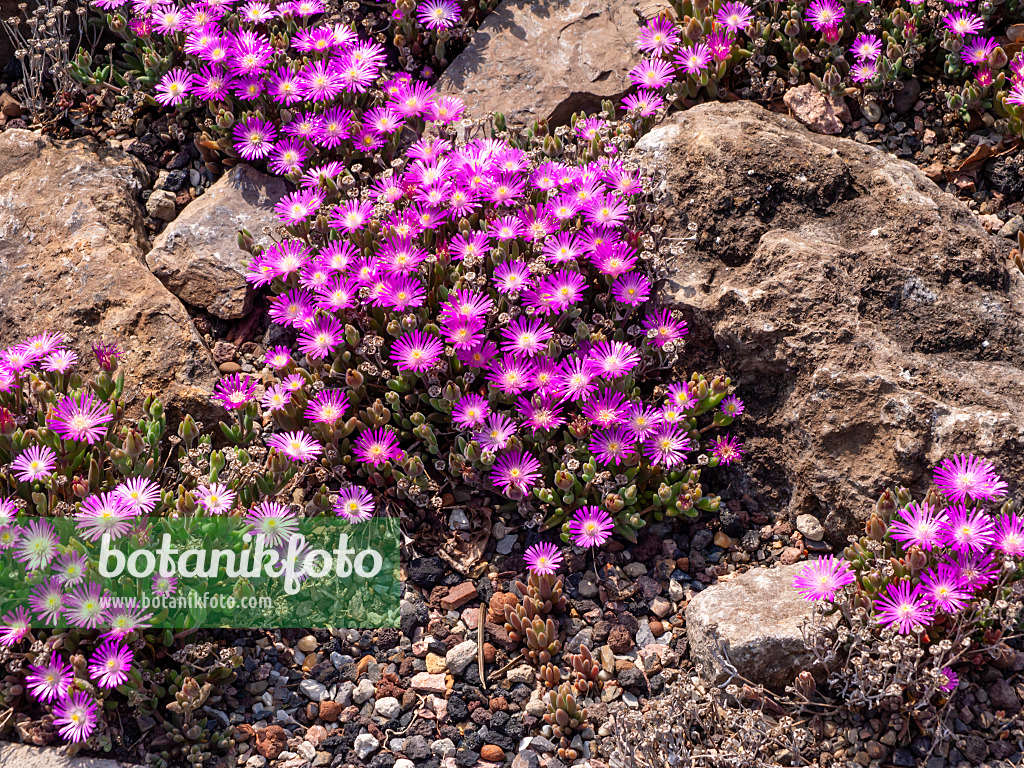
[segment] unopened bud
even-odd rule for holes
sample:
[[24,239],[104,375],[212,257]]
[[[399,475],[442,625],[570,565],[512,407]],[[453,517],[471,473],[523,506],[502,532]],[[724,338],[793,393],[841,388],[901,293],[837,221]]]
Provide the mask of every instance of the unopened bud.
[[816,690],[816,683],[812,674],[805,670],[799,673],[796,677],[794,686],[799,694],[809,700]]

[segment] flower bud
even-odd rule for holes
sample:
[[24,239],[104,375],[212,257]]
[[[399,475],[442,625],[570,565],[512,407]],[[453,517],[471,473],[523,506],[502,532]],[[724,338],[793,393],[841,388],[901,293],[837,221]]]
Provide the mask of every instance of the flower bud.
[[685,36],[690,40],[696,42],[703,38],[704,34],[703,26],[696,18],[690,17],[685,25],[684,32]]
[[806,699],[810,699],[816,689],[816,683],[812,674],[805,670],[799,673],[796,677],[794,685],[798,693]]
[[658,489],[658,498],[663,504],[667,504],[671,500],[673,493],[671,486],[664,483],[662,483]]
[[622,510],[625,504],[621,496],[617,493],[612,493],[605,496],[604,505],[609,512],[616,513]]
[[134,462],[145,450],[145,445],[142,440],[140,434],[134,429],[130,430],[123,443],[123,449],[131,458]]
[[879,542],[884,539],[886,531],[886,527],[881,518],[877,514],[873,514],[866,525],[866,532],[868,537],[875,541]]
[[[346,385],[353,389],[357,389],[363,386],[364,380],[362,373],[355,369],[348,369],[345,376]],[[397,397],[397,393],[390,391],[386,394],[393,394]]]
[[802,43],[796,47],[793,52],[793,57],[797,62],[802,63],[806,61],[810,58],[811,54],[810,50]]
[[787,36],[791,38],[796,37],[800,32],[800,25],[796,20],[791,18],[786,23],[784,27],[784,31]]
[[576,479],[572,472],[565,470],[556,471],[554,480],[557,487],[561,490],[567,490],[573,487]]
[[827,27],[823,32],[823,39],[831,45],[835,45],[842,39],[842,30],[837,26],[833,26],[831,27]]
[[1007,65],[1008,61],[1007,55],[1001,46],[997,46],[989,56],[987,62],[990,69],[997,70],[1001,69]]

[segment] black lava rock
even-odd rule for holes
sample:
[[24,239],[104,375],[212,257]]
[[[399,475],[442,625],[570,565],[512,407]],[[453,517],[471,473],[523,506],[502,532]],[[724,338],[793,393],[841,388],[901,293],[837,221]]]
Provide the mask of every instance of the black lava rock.
[[440,584],[445,575],[445,568],[444,561],[439,557],[425,557],[413,559],[408,565],[408,579],[418,586],[430,588]]

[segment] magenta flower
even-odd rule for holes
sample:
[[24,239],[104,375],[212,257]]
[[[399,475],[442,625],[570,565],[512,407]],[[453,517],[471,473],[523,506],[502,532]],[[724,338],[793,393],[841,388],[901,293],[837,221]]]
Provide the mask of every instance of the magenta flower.
[[724,435],[711,440],[712,455],[718,459],[720,465],[727,466],[741,459],[744,452],[742,444],[736,436]]
[[56,454],[49,448],[45,446],[30,446],[17,457],[11,464],[11,469],[17,479],[22,482],[31,482],[51,476],[56,464]]
[[19,606],[4,615],[0,621],[0,647],[10,647],[28,635],[30,630],[30,616],[25,606]]
[[456,405],[452,412],[453,422],[461,428],[473,427],[483,423],[490,413],[489,402],[479,394],[467,394],[462,397]]
[[586,400],[597,389],[597,385],[593,382],[595,375],[591,360],[587,358],[574,357],[562,363],[557,384],[557,393],[562,397],[573,401]]
[[921,576],[921,592],[931,603],[950,614],[961,609],[967,604],[972,594],[963,588],[961,578],[954,567],[944,564],[934,569],[927,570]]
[[877,60],[881,54],[882,47],[881,42],[877,36],[865,34],[860,34],[854,41],[851,51],[858,62]]
[[132,526],[132,518],[136,512],[127,505],[119,493],[113,491],[89,496],[81,502],[81,511],[75,515],[78,531],[87,541],[99,541],[104,534],[109,534],[111,541],[128,534]]
[[253,534],[257,536],[263,535],[268,546],[279,546],[287,542],[298,529],[298,522],[296,514],[283,504],[267,501],[263,501],[245,514],[244,520],[253,526]]
[[992,545],[995,539],[994,528],[991,518],[984,511],[968,509],[962,504],[944,509],[945,518],[942,522],[942,534],[944,538],[944,543],[958,553],[963,553],[971,551],[982,552]]
[[683,321],[675,320],[668,309],[660,309],[648,313],[643,323],[646,337],[653,345],[660,348],[666,344],[680,339],[688,333],[687,324]]
[[657,429],[644,443],[645,453],[652,463],[670,468],[682,464],[685,460],[685,452],[694,449],[689,437],[674,424],[662,424]]
[[322,359],[333,353],[334,348],[341,344],[344,338],[344,331],[340,322],[331,316],[322,316],[311,326],[304,329],[299,335],[297,342],[298,348],[311,360]]
[[866,61],[856,62],[851,69],[851,76],[854,82],[868,82],[874,79],[878,74],[878,66],[877,61]]
[[632,306],[638,306],[648,299],[650,295],[651,282],[645,275],[639,272],[628,272],[616,277],[612,287],[612,294],[616,301]]
[[981,589],[990,584],[995,580],[999,572],[999,566],[990,554],[979,554],[975,552],[962,552],[954,558],[947,558],[946,563],[955,569],[964,588],[972,590]]
[[524,560],[529,571],[541,576],[553,574],[561,564],[563,560],[563,555],[555,545],[547,542],[540,542],[528,548],[524,554]]
[[228,410],[233,410],[242,408],[253,399],[257,385],[253,379],[243,374],[233,374],[221,378],[215,386],[211,399],[218,401]]
[[350,522],[357,523],[371,519],[374,513],[375,502],[371,493],[365,488],[358,486],[351,486],[339,490],[338,498],[332,507],[337,514]]
[[415,330],[404,335],[393,344],[391,349],[390,358],[400,370],[409,370],[419,373],[427,370],[436,362],[443,352],[444,346],[442,341],[436,337],[419,330]]
[[258,160],[267,157],[274,147],[274,142],[277,137],[277,133],[272,123],[263,120],[256,116],[251,116],[240,122],[234,129],[235,148],[242,157],[247,160]]
[[744,31],[749,27],[753,19],[753,13],[751,9],[743,3],[737,2],[728,2],[723,5],[716,15],[715,19],[733,33]]
[[732,395],[723,399],[720,404],[720,411],[724,414],[731,417],[737,417],[743,414],[744,410],[744,404],[737,396]]
[[506,353],[500,359],[493,361],[486,379],[503,393],[517,395],[532,387],[534,377],[533,375],[534,367],[529,358],[520,359],[513,355]]
[[59,578],[50,577],[34,587],[30,595],[29,604],[31,609],[40,621],[49,624],[56,624],[64,608],[64,593]]
[[459,21],[461,14],[458,4],[450,0],[428,0],[417,8],[417,17],[421,23],[429,29],[449,29]]
[[989,38],[976,35],[967,41],[961,51],[961,59],[966,64],[980,66],[987,64],[989,57],[997,48],[997,44],[994,38]]
[[264,357],[264,363],[276,371],[279,371],[289,366],[292,362],[289,347],[280,345],[268,349]]
[[501,263],[496,267],[493,274],[493,279],[499,292],[505,294],[514,294],[530,286],[531,282],[530,272],[525,262],[516,260]]
[[711,51],[707,45],[703,43],[697,43],[689,47],[681,49],[677,54],[675,58],[676,63],[684,72],[694,75],[698,75],[706,70],[712,59]]
[[57,652],[53,651],[48,662],[39,664],[31,664],[27,667],[32,671],[25,678],[26,687],[31,695],[42,702],[49,702],[64,697],[70,687],[74,677],[73,668],[63,660]]
[[812,601],[825,600],[834,601],[838,591],[855,582],[855,576],[848,562],[831,555],[826,557],[818,558],[805,564],[793,580],[793,587],[806,599]]
[[640,89],[635,93],[624,98],[622,102],[622,108],[626,111],[637,111],[640,115],[645,117],[653,115],[665,104],[664,99],[655,91],[644,89]]
[[913,502],[906,508],[899,511],[897,519],[890,524],[888,531],[892,538],[902,543],[906,549],[912,546],[918,546],[927,552],[941,545],[944,527],[943,522],[944,513],[938,511],[930,504]]
[[90,676],[100,688],[107,689],[115,688],[128,680],[134,654],[128,647],[121,645],[113,640],[108,639],[96,649],[90,659],[88,668]]
[[54,719],[53,723],[58,729],[58,733],[64,738],[72,742],[83,742],[87,740],[95,728],[99,717],[97,704],[87,692],[79,691],[61,699],[53,708]]
[[993,500],[1006,494],[1007,485],[995,471],[993,466],[988,460],[969,454],[959,454],[950,459],[946,459],[934,470],[933,478],[940,491],[953,501],[962,502],[968,499],[976,500],[980,499]]
[[959,678],[955,671],[951,668],[947,666],[942,669],[940,673],[945,679],[945,683],[939,689],[946,693],[954,691],[958,686],[959,682]]
[[59,538],[53,525],[47,520],[43,518],[34,518],[26,527],[21,529],[20,535],[15,544],[14,559],[24,564],[26,568],[31,571],[39,570],[49,565],[58,553]]
[[509,440],[516,432],[516,423],[501,413],[492,413],[487,418],[480,429],[474,435],[474,439],[486,450],[493,452],[505,447]]
[[134,477],[126,480],[114,488],[114,492],[118,495],[125,506],[136,514],[148,514],[152,512],[160,500],[160,487],[154,482],[148,478],[142,477]]
[[617,379],[628,374],[640,362],[640,356],[636,349],[628,344],[616,341],[602,341],[595,345],[589,352],[588,362],[594,375],[611,380]]
[[267,447],[274,448],[288,456],[292,461],[300,462],[313,460],[322,453],[323,449],[318,441],[301,431],[291,431],[272,435],[265,440]]
[[807,10],[805,17],[816,31],[821,32],[830,28],[836,28],[843,20],[845,16],[845,9],[835,0],[813,0]]
[[365,430],[357,438],[354,445],[354,452],[359,460],[370,464],[375,467],[379,467],[389,460],[398,458],[401,454],[397,438],[391,430],[385,427],[381,427],[374,430]]
[[598,430],[592,433],[588,448],[601,464],[617,466],[635,454],[634,441],[630,439],[629,434],[626,429],[618,425],[606,429]]
[[678,44],[680,39],[674,22],[662,16],[658,16],[648,22],[641,30],[636,42],[637,48],[647,53],[656,55],[671,52]]
[[516,354],[523,354],[528,357],[532,357],[545,349],[546,343],[553,335],[552,329],[540,319],[521,316],[515,320],[506,328],[502,330],[502,335],[506,340],[500,351]]
[[573,542],[576,546],[587,547],[601,546],[611,535],[614,525],[610,514],[599,507],[591,505],[576,511],[569,523],[569,532]]
[[896,584],[890,583],[886,586],[886,594],[875,599],[876,619],[883,626],[895,624],[902,635],[922,630],[930,624],[934,616],[934,609],[928,605],[919,585],[914,587],[907,579]]
[[45,355],[42,366],[45,371],[64,373],[74,366],[78,361],[78,354],[71,350],[58,350]]
[[520,398],[517,402],[517,408],[523,419],[522,425],[528,429],[534,431],[552,430],[565,423],[560,406],[554,398],[546,396],[535,395],[533,399]]
[[731,49],[733,42],[729,30],[722,28],[717,28],[710,34],[706,36],[705,41],[715,61],[720,63],[728,60],[731,54]]
[[1024,518],[1019,517],[1016,513],[1003,515],[997,519],[994,546],[1007,555],[1020,557],[1024,555]]
[[173,106],[182,102],[193,86],[193,75],[188,71],[182,68],[177,68],[170,71],[165,74],[155,88],[156,94],[154,98],[164,106]]
[[47,426],[59,434],[62,438],[87,443],[91,445],[100,440],[106,433],[105,425],[113,419],[113,415],[108,412],[108,406],[94,397],[92,392],[84,392],[77,397],[65,396],[60,400],[47,420]]
[[670,83],[673,79],[674,67],[668,62],[662,59],[644,59],[630,71],[629,76],[633,85],[646,88],[662,88]]
[[490,478],[495,487],[499,489],[507,496],[524,496],[541,476],[541,463],[528,452],[519,450],[500,456],[491,469]]
[[229,512],[236,497],[236,493],[223,483],[214,481],[208,484],[199,485],[194,492],[199,503],[208,514],[223,514]]
[[350,403],[349,396],[346,391],[338,389],[325,389],[317,394],[308,404],[304,414],[306,418],[318,423],[334,424],[342,418]]

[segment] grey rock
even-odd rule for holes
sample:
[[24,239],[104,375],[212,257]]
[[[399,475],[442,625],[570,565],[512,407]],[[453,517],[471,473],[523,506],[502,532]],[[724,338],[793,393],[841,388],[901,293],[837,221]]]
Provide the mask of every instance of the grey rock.
[[824,529],[818,519],[812,515],[808,514],[802,514],[797,517],[796,522],[797,530],[806,538],[815,541],[821,541],[824,537]]
[[448,670],[455,674],[461,674],[466,667],[477,658],[477,642],[474,640],[468,640],[458,644],[449,650],[445,657],[445,662]]
[[535,751],[531,749],[526,749],[519,752],[512,761],[511,768],[539,768],[539,759]]
[[371,733],[362,733],[354,739],[353,748],[356,754],[361,760],[365,760],[379,748],[379,741]]
[[327,689],[324,684],[312,679],[307,678],[300,682],[298,687],[300,692],[312,701],[321,702],[327,695]]
[[570,637],[566,645],[567,652],[572,653],[578,653],[580,648],[585,644],[589,649],[593,644],[593,628],[587,627]]
[[529,684],[534,681],[535,673],[532,667],[524,664],[510,669],[506,674],[507,679],[514,684],[520,683]]
[[496,545],[496,550],[498,554],[507,555],[511,553],[518,540],[518,534],[508,534],[500,539]]
[[167,190],[159,189],[153,190],[146,202],[146,209],[148,214],[153,217],[168,222],[174,221],[176,214],[176,198],[175,194]]
[[[677,310],[700,316],[708,329],[715,363],[742,380],[774,380],[772,391],[742,391],[749,412],[757,412],[765,431],[748,442],[744,467],[756,501],[777,517],[819,513],[828,542],[839,547],[862,528],[884,487],[917,487],[934,465],[959,452],[981,452],[1007,477],[1024,475],[1024,394],[1016,383],[1024,377],[1024,277],[998,251],[1005,244],[988,234],[965,205],[940,189],[914,166],[872,147],[807,131],[791,119],[747,102],[703,104],[672,116],[641,139],[632,155],[651,182],[657,202],[656,222],[681,243],[665,291]],[[787,492],[777,494],[781,471]],[[932,303],[914,297],[931,293]]]
[[389,720],[397,718],[402,713],[401,705],[397,698],[393,697],[384,697],[375,701],[374,710],[376,714]]
[[1015,238],[1019,232],[1024,228],[1024,216],[1020,215],[1016,215],[1010,219],[1001,227],[997,233],[999,237],[1008,238]]
[[374,685],[368,678],[364,677],[358,683],[352,693],[352,700],[355,704],[360,705],[374,697],[375,693]]
[[567,124],[574,111],[599,112],[602,99],[616,99],[632,87],[627,74],[640,58],[633,44],[639,31],[635,0],[548,0],[542,3],[505,0],[485,18],[467,47],[444,72],[436,85],[439,91],[460,96],[466,102],[466,117],[479,118],[494,112],[503,112],[510,123],[527,124],[537,119],[546,119],[553,125]]
[[431,753],[438,757],[444,758],[455,750],[455,744],[451,739],[443,738],[432,742],[430,746]]
[[722,684],[728,677],[717,649],[725,649],[730,663],[747,679],[777,691],[792,684],[798,672],[815,667],[813,655],[805,648],[801,626],[812,614],[813,604],[798,594],[792,585],[793,577],[803,568],[803,563],[775,568],[754,568],[729,581],[710,586],[692,599],[686,610],[686,626],[691,655],[700,678],[710,685]]
[[1013,715],[1021,711],[1021,703],[1013,687],[1005,679],[999,679],[990,685],[988,689],[988,693],[993,710],[1005,710],[1008,714]]
[[245,228],[260,246],[267,247],[272,242],[265,230],[274,230],[280,223],[273,208],[288,190],[283,178],[266,175],[245,164],[235,166],[198,198],[185,207],[173,222],[154,241],[152,250],[146,255],[146,263],[155,275],[176,295],[188,304],[205,309],[215,316],[227,319],[242,317],[252,308],[252,288],[245,278],[246,265],[252,256],[238,246],[238,231]]

